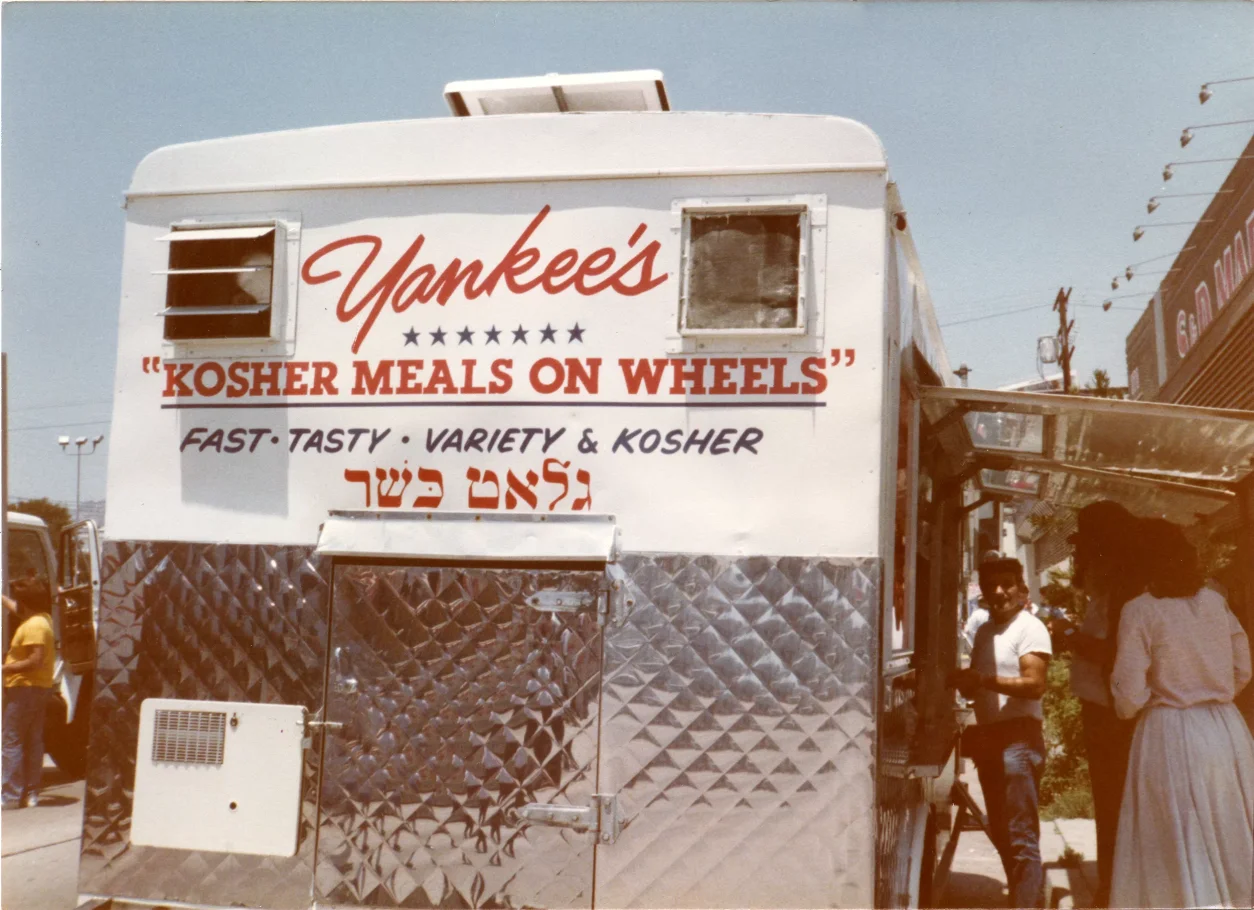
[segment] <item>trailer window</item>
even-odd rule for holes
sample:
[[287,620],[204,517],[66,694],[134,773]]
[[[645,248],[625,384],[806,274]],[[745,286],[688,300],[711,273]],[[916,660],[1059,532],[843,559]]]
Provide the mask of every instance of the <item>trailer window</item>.
[[808,236],[808,219],[805,207],[777,208],[766,209],[705,211],[684,210],[685,262],[679,329],[684,334],[728,334],[803,333],[805,317],[804,278]]
[[169,242],[169,268],[161,273],[167,276],[166,307],[160,314],[164,319],[164,337],[168,340],[245,339],[269,338],[272,334],[272,302],[277,227],[273,224],[219,228],[176,227],[161,240]]

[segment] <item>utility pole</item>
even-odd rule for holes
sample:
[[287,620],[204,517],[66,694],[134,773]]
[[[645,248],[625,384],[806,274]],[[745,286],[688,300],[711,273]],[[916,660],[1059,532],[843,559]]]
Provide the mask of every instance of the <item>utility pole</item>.
[[1068,321],[1066,308],[1072,288],[1060,288],[1053,306],[1054,311],[1059,312],[1060,326],[1058,335],[1060,351],[1059,357],[1063,372],[1063,394],[1071,394],[1071,374],[1070,363],[1074,347],[1070,342],[1071,333],[1074,328],[1074,320]]

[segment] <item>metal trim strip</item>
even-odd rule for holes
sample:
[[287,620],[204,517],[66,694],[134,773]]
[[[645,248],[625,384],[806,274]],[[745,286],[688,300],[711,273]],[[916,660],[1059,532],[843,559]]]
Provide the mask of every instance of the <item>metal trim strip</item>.
[[463,174],[424,178],[419,176],[381,180],[337,181],[284,184],[248,184],[126,191],[124,197],[127,202],[136,199],[237,193],[282,192],[408,187],[444,185],[494,184],[621,179],[649,179],[677,177],[746,176],[781,175],[821,173],[887,173],[886,164],[840,164],[810,163],[790,165],[755,165],[732,167],[661,168],[650,170],[617,169],[593,170],[574,173],[548,173],[467,175]]
[[321,528],[316,550],[320,555],[342,557],[395,557],[413,559],[487,560],[508,562],[567,561],[610,562],[614,558],[617,527],[612,516],[601,515],[577,516],[487,516],[477,513],[412,513],[405,515],[375,512],[337,513],[333,513]]

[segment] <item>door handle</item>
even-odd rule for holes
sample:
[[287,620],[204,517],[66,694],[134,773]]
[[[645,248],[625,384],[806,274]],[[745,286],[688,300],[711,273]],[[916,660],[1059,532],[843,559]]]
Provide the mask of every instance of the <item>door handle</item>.
[[347,695],[356,694],[358,690],[358,682],[355,677],[346,675],[343,668],[344,658],[342,647],[336,647],[334,653],[334,668],[336,679],[335,690],[338,694]]

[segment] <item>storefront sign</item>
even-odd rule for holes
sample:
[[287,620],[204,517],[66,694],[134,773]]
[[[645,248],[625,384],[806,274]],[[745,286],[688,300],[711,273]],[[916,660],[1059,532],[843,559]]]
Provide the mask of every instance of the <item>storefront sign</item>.
[[[1199,224],[1184,246],[1193,248],[1176,259],[1176,269],[1164,283],[1163,311],[1166,340],[1167,374],[1164,381],[1178,370],[1224,311],[1238,297],[1254,266],[1254,161],[1239,160],[1221,189],[1230,191],[1218,193],[1201,219]],[[1252,154],[1254,142],[1241,154]]]

